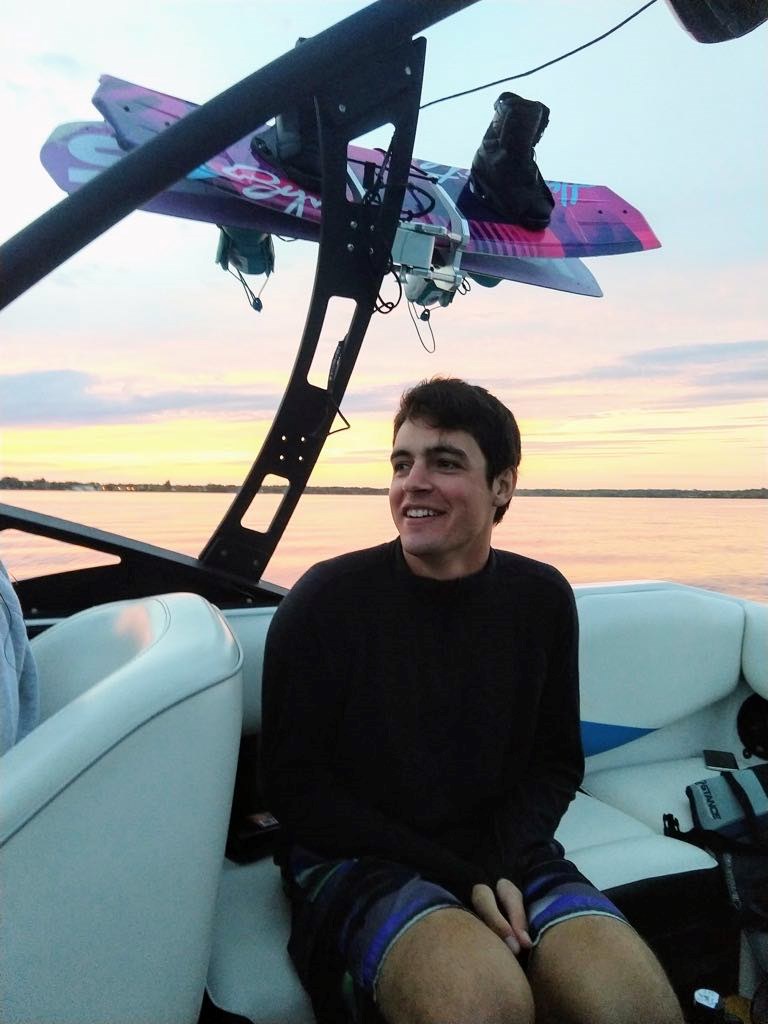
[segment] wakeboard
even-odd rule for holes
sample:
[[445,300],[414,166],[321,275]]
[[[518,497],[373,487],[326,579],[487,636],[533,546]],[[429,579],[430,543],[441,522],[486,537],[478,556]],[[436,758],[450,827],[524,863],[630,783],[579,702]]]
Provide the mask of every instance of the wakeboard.
[[[209,176],[192,173],[142,206],[147,211],[220,225],[225,225],[318,242],[321,220],[303,218],[249,201],[233,191],[216,187]],[[121,147],[112,126],[102,122],[74,122],[57,127],[42,146],[41,162],[56,184],[65,192],[71,193],[126,155],[126,149]],[[592,272],[577,257],[523,257],[464,252],[461,267],[482,285],[505,280],[581,295],[599,297],[603,294]]]
[[[493,256],[555,258],[609,255],[655,249],[661,245],[641,213],[606,186],[547,181],[556,202],[548,228],[535,232],[505,221],[472,190],[468,170],[428,160],[414,159],[403,213],[412,222],[421,222],[450,229],[457,212],[468,222],[469,236],[464,253]],[[258,206],[302,222],[319,223],[322,216],[320,196],[289,180],[282,169],[252,150],[252,135],[265,135],[271,130],[265,125],[193,171],[191,176]],[[196,108],[196,104],[110,76],[102,76],[92,102],[113,129],[120,148],[132,149],[158,134]],[[385,153],[352,145],[348,149],[347,181],[351,200],[364,196],[364,167],[369,166],[386,181]]]

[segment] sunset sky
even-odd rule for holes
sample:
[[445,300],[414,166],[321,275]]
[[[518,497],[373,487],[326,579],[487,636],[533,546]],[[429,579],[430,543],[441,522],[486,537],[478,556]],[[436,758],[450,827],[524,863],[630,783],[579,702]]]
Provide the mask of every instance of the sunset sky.
[[[491,388],[516,412],[524,435],[521,487],[766,487],[766,384],[768,380],[768,75],[768,25],[737,41],[714,46],[699,45],[681,30],[663,0],[659,2],[609,39],[536,75],[423,111],[415,154],[467,167],[492,115],[493,100],[504,87],[548,104],[552,116],[536,155],[545,178],[609,185],[643,212],[663,244],[659,251],[587,260],[606,294],[599,300],[504,282],[493,291],[477,287],[431,318],[437,350],[431,354],[421,345],[404,304],[387,317],[375,315],[342,409],[354,429],[330,437],[312,483],[385,486],[392,411],[404,386],[436,373],[458,375]],[[258,315],[247,306],[238,283],[215,266],[216,227],[136,212],[11,305],[0,320],[0,475],[108,481],[240,482],[255,455],[287,382],[309,300],[316,248],[307,243],[277,243],[277,265]],[[39,163],[39,148],[57,124],[101,118],[89,101],[103,72],[201,103],[292,47],[298,35],[312,35],[364,5],[343,0],[282,3],[260,0],[137,0],[124,4],[41,1],[13,6],[0,33],[0,96],[4,141],[0,172],[0,237],[7,238],[63,197]],[[641,5],[639,0],[486,0],[429,30],[423,101],[527,70],[599,35]]]

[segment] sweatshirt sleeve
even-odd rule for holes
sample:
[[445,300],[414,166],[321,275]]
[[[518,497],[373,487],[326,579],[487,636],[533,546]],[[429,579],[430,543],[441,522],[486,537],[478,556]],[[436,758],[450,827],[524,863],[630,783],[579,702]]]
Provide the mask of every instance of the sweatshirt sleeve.
[[371,805],[344,785],[333,771],[334,736],[344,708],[344,683],[329,662],[310,606],[320,597],[299,582],[277,610],[266,641],[262,693],[262,767],[268,805],[283,827],[288,842],[297,843],[329,857],[372,855],[409,865],[469,903],[472,885],[489,881],[482,868],[459,857]]
[[488,843],[489,854],[484,860],[485,868],[493,878],[508,877],[519,885],[529,865],[543,860],[564,855],[562,847],[553,836],[565,811],[573,799],[583,777],[584,759],[581,739],[578,673],[578,622],[574,596],[568,585],[558,616],[553,625],[547,658],[547,669],[535,726],[531,757],[525,770],[511,784],[494,816],[495,839]]

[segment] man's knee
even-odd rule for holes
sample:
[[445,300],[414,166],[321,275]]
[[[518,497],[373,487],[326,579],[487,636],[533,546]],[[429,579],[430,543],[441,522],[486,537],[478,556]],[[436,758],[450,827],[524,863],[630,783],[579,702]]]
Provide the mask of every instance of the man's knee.
[[537,1023],[550,1021],[597,1024],[635,1024],[639,1018],[646,1024],[683,1024],[683,1016],[671,986],[655,956],[635,931],[621,921],[609,917],[588,916],[562,922],[545,933],[532,957],[530,976],[537,1008]]
[[470,913],[456,909],[442,909],[431,913],[417,922],[398,938],[383,963],[377,985],[377,1004],[388,1024],[531,1024],[534,1019],[532,993],[522,970],[508,947],[481,922]]

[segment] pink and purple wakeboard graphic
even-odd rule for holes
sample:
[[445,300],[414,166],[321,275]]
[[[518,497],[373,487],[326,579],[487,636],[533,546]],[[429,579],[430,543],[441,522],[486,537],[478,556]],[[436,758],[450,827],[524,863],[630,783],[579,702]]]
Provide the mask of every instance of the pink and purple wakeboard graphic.
[[[300,220],[269,209],[258,208],[235,194],[217,188],[204,179],[190,176],[177,182],[170,188],[154,197],[141,208],[147,211],[216,224],[223,224],[316,241],[319,237],[319,224]],[[65,192],[71,193],[125,156],[126,150],[121,148],[110,126],[102,122],[76,122],[57,126],[43,145],[40,156],[42,164],[55,183]]]

